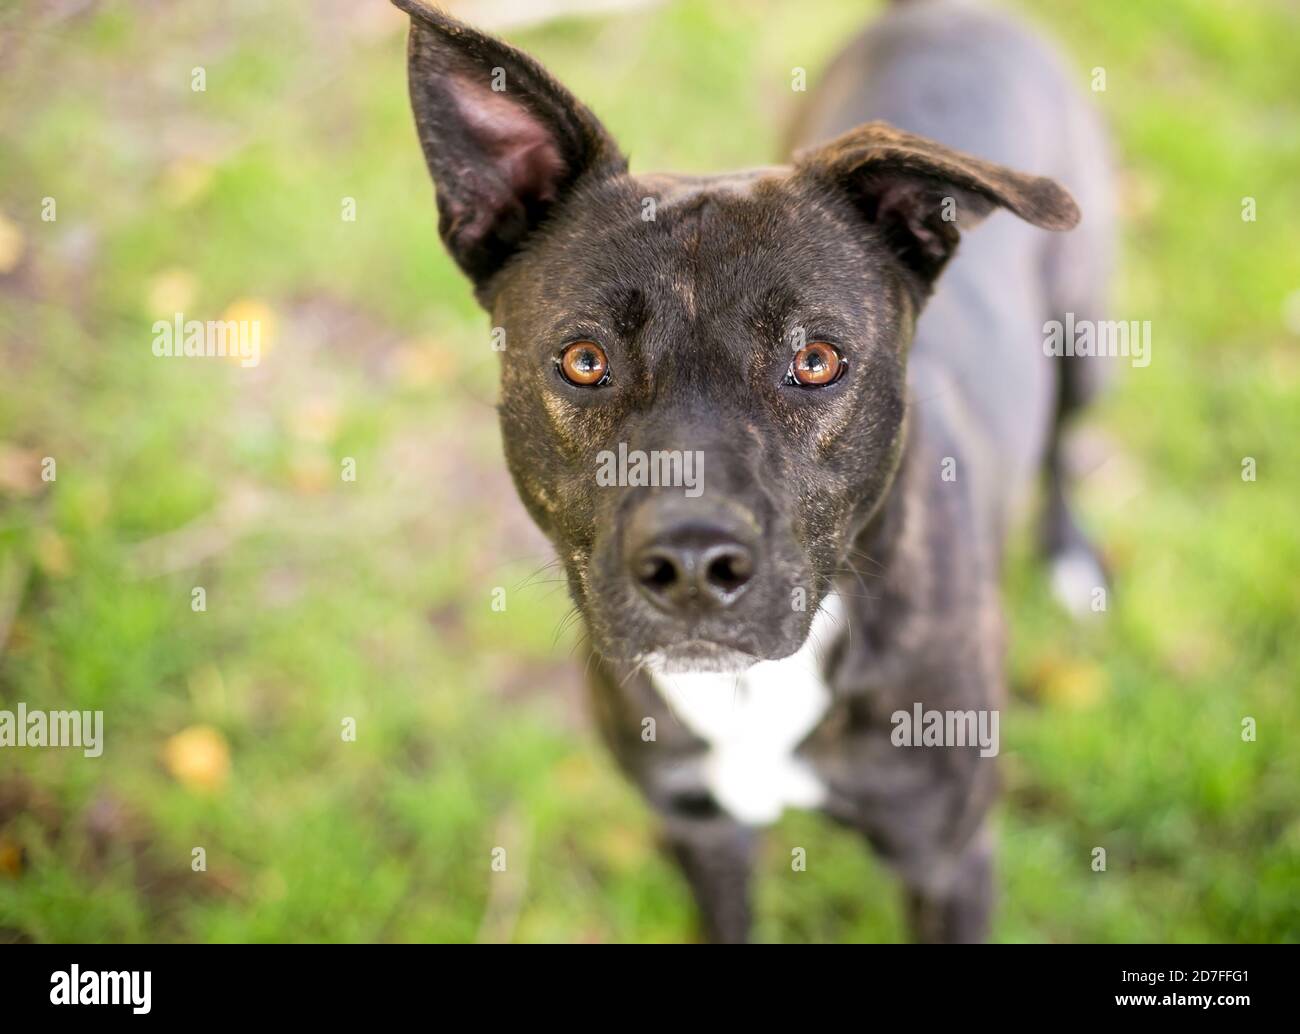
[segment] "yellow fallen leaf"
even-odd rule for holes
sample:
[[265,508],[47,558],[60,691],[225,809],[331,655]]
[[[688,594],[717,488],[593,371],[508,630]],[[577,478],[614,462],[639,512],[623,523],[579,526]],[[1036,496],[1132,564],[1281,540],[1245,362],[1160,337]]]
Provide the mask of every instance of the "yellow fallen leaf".
[[21,876],[25,866],[25,856],[22,846],[16,841],[0,835],[0,877],[16,879]]
[[[256,342],[258,361],[263,360],[275,343],[276,320],[275,313],[269,305],[259,299],[243,298],[230,303],[220,318],[227,322],[233,321],[240,324],[241,337],[245,334],[249,335],[249,340]],[[247,365],[241,355],[236,354],[229,357],[232,362]]]
[[315,494],[326,490],[333,481],[339,480],[339,467],[334,465],[327,454],[317,448],[301,448],[294,451],[289,461],[289,478],[294,491],[304,494]]
[[193,157],[182,157],[172,161],[163,169],[160,187],[160,194],[165,203],[173,207],[179,207],[194,201],[207,191],[213,177],[212,165]]
[[37,564],[48,575],[54,577],[64,577],[69,574],[72,568],[71,555],[65,539],[52,529],[43,528],[36,532],[34,544],[34,553]]
[[228,780],[231,764],[228,744],[220,731],[209,725],[196,725],[187,728],[171,737],[164,746],[163,758],[168,771],[183,785],[192,790],[210,792],[222,789]]
[[1068,708],[1081,709],[1094,706],[1105,696],[1109,688],[1109,680],[1102,666],[1089,662],[1065,659],[1042,665],[1035,674],[1041,697],[1049,703]]
[[597,845],[603,859],[615,868],[624,871],[634,870],[644,865],[653,853],[651,841],[641,829],[628,825],[620,825],[607,830],[598,838]]
[[192,272],[182,269],[169,269],[158,273],[149,280],[146,300],[149,312],[161,319],[170,319],[176,312],[184,313],[190,306],[196,294],[197,280]]
[[33,641],[33,633],[31,624],[21,616],[14,618],[9,630],[9,634],[5,647],[5,652],[11,656],[24,653],[31,648]]
[[600,774],[589,755],[574,753],[561,761],[553,768],[553,777],[557,786],[564,795],[578,796],[588,793],[598,784]]
[[26,248],[26,240],[21,228],[0,211],[0,275],[7,274],[16,268]]

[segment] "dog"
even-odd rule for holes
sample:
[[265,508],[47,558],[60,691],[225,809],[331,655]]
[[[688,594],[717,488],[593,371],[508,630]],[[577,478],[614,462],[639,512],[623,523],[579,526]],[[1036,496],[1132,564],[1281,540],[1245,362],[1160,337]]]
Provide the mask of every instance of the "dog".
[[[714,176],[635,174],[603,124],[531,57],[416,0],[393,0],[411,19],[407,65],[415,128],[435,186],[440,236],[504,338],[500,409],[506,459],[524,506],[555,547],[590,639],[591,709],[613,756],[655,809],[713,942],[744,942],[751,932],[750,879],[757,832],[788,808],[817,809],[859,832],[901,877],[911,935],[919,941],[964,942],[988,938],[994,894],[989,810],[996,797],[996,720],[1005,695],[999,565],[1007,533],[1045,471],[1044,543],[1067,603],[1105,579],[1096,553],[1070,512],[1061,427],[1103,381],[1097,364],[1044,350],[1044,320],[1100,315],[1111,236],[1105,137],[1091,109],[1047,46],[1005,16],[946,0],[919,0],[890,9],[837,57],[798,115],[790,164]],[[687,457],[698,457],[699,492],[672,483]],[[602,456],[618,455],[622,476],[597,478]]]

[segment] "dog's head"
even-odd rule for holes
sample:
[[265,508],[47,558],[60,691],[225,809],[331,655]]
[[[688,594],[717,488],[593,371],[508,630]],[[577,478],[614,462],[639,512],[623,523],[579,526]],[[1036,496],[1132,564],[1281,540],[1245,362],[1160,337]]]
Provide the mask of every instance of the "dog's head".
[[524,503],[557,548],[598,650],[611,659],[655,657],[667,666],[731,668],[796,652],[858,533],[883,499],[899,462],[906,414],[905,361],[916,314],[964,230],[999,205],[1042,227],[1065,229],[1078,219],[1074,203],[1059,185],[968,157],[878,122],[799,155],[792,166],[715,177],[635,176],[601,123],[528,56],[412,0],[395,0],[410,15],[409,86],[420,142],[435,183],[442,239],[504,335],[501,418],[508,461]]

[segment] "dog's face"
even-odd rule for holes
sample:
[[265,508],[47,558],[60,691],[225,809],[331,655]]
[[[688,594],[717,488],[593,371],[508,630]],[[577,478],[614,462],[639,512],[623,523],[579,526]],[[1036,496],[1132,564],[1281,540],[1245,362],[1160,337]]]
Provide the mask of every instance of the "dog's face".
[[[622,657],[656,654],[670,665],[736,665],[795,652],[858,527],[886,488],[897,461],[905,410],[904,355],[913,310],[906,284],[859,227],[847,203],[786,169],[703,181],[613,175],[583,190],[553,227],[517,258],[493,299],[493,320],[507,331],[502,406],[507,455],[525,503],[559,548],[579,605],[601,650]],[[619,447],[629,457],[642,457],[661,485],[636,485],[631,460],[618,470]],[[596,364],[589,374],[571,367],[583,359]],[[602,455],[615,477],[602,476]]]
[[654,659],[664,667],[728,669],[791,654],[804,642],[817,607],[850,558],[851,544],[887,492],[900,457],[906,417],[905,359],[916,314],[964,228],[1000,205],[1043,227],[1064,228],[1078,218],[1072,201],[1057,184],[983,163],[876,122],[800,156],[793,166],[711,178],[633,175],[600,123],[528,57],[410,0],[397,0],[411,14],[410,83],[417,128],[437,189],[442,237],[504,335],[501,412],[508,461],[525,505],[559,552],[597,650],[613,660]]

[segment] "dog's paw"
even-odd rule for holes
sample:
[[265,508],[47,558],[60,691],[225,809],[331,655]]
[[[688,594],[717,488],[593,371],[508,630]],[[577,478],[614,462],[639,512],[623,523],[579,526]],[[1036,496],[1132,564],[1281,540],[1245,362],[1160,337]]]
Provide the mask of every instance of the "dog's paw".
[[1106,575],[1094,554],[1086,548],[1072,547],[1052,556],[1050,563],[1050,577],[1052,593],[1057,602],[1077,620],[1094,617],[1104,613],[1108,588]]

